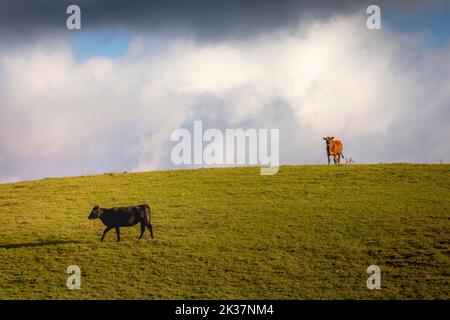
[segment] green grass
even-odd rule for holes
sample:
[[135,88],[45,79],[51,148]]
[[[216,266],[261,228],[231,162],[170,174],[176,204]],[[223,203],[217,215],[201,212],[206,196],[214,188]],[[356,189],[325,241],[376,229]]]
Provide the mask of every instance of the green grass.
[[[276,176],[260,176],[258,167],[186,170],[140,173],[111,174],[0,184],[0,299],[7,299],[322,299],[449,299],[450,254],[450,165],[397,165],[283,166]],[[104,227],[99,220],[90,221],[86,218],[95,204],[105,207],[138,204],[147,203],[151,206],[155,240],[151,240],[147,231],[143,240],[137,241],[140,227],[122,228],[122,241],[117,244],[114,231],[109,232],[103,243],[98,242]],[[82,273],[81,290],[69,290],[66,286],[66,267],[73,264],[80,266]],[[369,291],[366,286],[366,268],[373,264],[380,265],[382,289]]]

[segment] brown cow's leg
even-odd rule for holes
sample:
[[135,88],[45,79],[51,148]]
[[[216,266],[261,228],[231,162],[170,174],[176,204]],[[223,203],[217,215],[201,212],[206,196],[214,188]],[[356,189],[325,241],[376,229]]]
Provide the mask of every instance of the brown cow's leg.
[[120,228],[119,227],[115,227],[116,232],[117,236],[117,240],[119,243],[120,239]]
[[113,228],[114,227],[107,226],[104,231],[100,241],[103,241],[105,236],[107,232]]
[[338,154],[337,157],[337,163],[340,164],[340,154]]
[[328,154],[327,158],[328,162],[328,165],[330,165],[330,156]]
[[337,161],[336,160],[336,155],[333,155],[333,160],[335,165]]
[[153,233],[152,224],[148,223],[147,226],[150,232],[152,240],[154,238]]
[[145,224],[141,222],[140,227],[141,225],[141,233],[139,238],[140,240],[143,236],[145,229]]

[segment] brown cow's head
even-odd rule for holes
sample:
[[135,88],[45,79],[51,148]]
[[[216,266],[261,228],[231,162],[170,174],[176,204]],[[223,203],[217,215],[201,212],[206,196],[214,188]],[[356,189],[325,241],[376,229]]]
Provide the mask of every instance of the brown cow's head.
[[100,206],[96,205],[91,212],[88,218],[89,220],[96,219],[100,217],[102,213],[102,210],[98,207]]
[[334,138],[335,137],[326,136],[328,137],[323,137],[323,138],[326,142],[327,146],[331,144],[331,143]]

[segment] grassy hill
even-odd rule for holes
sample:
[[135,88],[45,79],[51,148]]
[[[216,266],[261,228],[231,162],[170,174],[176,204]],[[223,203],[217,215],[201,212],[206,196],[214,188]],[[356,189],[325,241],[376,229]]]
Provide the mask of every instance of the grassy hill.
[[[259,176],[259,168],[228,168],[116,174],[50,179],[0,185],[0,298],[114,299],[335,299],[450,298],[450,165],[402,165],[283,166],[276,176]],[[142,240],[138,241],[139,227],[122,228],[122,242],[117,243],[114,231],[110,232],[103,243],[98,241],[104,228],[99,220],[90,221],[86,218],[95,204],[105,207],[127,205],[147,203],[151,206],[155,240],[151,240],[147,231]],[[80,266],[82,273],[81,290],[69,290],[66,286],[66,267],[74,264]],[[380,266],[382,289],[369,291],[366,286],[366,268],[373,264]]]

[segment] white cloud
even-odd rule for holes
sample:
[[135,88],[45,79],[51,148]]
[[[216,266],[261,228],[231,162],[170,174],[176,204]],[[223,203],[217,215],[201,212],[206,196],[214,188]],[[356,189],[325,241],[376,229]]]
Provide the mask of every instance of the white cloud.
[[202,119],[205,127],[231,128],[244,127],[280,128],[280,163],[325,163],[325,151],[321,136],[333,135],[344,140],[344,153],[360,162],[419,161],[450,160],[450,150],[446,141],[449,136],[450,68],[450,47],[423,49],[427,42],[424,34],[404,35],[387,30],[377,31],[366,30],[364,19],[355,16],[337,17],[325,22],[316,22],[293,29],[236,42],[203,43],[177,38],[155,39],[144,35],[136,36],[125,55],[116,59],[96,57],[77,65],[70,47],[64,40],[44,40],[0,52],[0,181],[112,171],[162,169],[170,167],[171,133],[175,128],[192,125],[193,120]]

